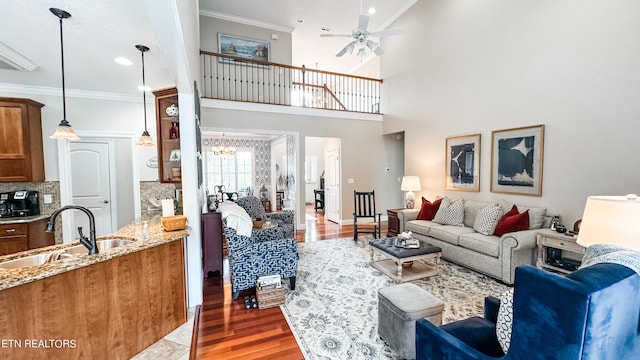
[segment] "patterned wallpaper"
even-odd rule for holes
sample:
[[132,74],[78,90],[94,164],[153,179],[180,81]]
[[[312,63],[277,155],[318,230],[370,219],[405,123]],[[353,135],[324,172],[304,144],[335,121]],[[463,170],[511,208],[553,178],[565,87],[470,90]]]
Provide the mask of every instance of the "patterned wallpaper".
[[[235,147],[238,149],[253,149],[254,157],[254,179],[253,184],[254,194],[258,195],[259,190],[264,183],[268,188],[271,180],[271,142],[268,140],[245,138],[231,138],[225,136],[225,145],[229,146],[230,145]],[[203,147],[203,151],[210,151],[212,147],[221,145],[221,138],[208,136],[202,138]]]

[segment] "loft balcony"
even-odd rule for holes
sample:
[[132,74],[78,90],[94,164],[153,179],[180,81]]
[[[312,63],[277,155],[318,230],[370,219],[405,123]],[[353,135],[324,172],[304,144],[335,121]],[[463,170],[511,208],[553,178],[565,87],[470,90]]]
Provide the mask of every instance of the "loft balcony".
[[200,51],[200,58],[203,77],[202,82],[203,98],[311,108],[373,114],[380,114],[380,104],[382,80],[318,70],[250,59],[204,51]]

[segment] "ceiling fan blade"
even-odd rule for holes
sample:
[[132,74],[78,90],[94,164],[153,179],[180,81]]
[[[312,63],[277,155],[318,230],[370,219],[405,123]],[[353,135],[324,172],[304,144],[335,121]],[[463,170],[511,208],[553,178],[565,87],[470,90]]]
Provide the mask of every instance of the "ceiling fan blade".
[[380,47],[376,47],[373,51],[375,55],[379,56],[383,54],[384,52],[384,50]]
[[373,32],[369,35],[377,37],[384,36],[398,35],[402,35],[406,33],[406,29],[404,28],[396,28],[392,29],[384,30]]
[[368,15],[361,14],[359,17],[358,29],[360,32],[364,32],[367,31],[367,28],[369,20],[370,19]]
[[344,55],[347,51],[350,53],[352,53],[355,47],[355,45],[356,41],[353,41],[348,44],[341,50],[336,54],[336,57],[340,57]]
[[322,33],[324,34],[320,34],[320,37],[353,37],[353,35],[351,34],[326,34]]

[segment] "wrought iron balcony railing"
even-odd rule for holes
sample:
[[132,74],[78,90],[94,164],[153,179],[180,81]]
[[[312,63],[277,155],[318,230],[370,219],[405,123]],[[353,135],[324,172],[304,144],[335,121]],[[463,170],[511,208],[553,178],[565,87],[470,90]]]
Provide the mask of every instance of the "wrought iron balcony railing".
[[382,80],[317,70],[238,57],[209,52],[201,51],[201,62],[203,78],[203,98],[292,106],[379,114]]

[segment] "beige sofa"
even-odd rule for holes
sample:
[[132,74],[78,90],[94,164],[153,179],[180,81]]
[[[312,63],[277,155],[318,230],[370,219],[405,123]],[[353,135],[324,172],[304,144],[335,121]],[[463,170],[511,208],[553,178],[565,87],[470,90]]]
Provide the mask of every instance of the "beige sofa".
[[[398,212],[400,231],[411,231],[414,238],[425,241],[442,249],[442,258],[456,263],[498,279],[507,284],[513,284],[514,280],[515,267],[525,264],[535,265],[536,251],[536,239],[537,229],[550,226],[551,217],[546,216],[546,208],[535,208],[517,205],[519,212],[529,209],[530,229],[505,234],[500,237],[493,235],[484,235],[474,231],[473,227],[477,213],[491,203],[472,200],[464,200],[464,226],[441,225],[432,221],[422,220],[416,220],[420,209],[406,209]],[[502,201],[503,213],[513,205]]]

